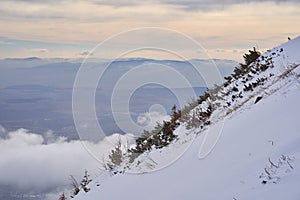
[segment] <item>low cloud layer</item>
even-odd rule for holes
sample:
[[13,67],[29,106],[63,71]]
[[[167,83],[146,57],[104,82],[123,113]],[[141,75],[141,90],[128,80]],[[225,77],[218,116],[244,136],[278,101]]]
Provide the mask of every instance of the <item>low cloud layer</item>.
[[[10,187],[13,191],[23,193],[33,193],[42,194],[66,190],[70,185],[70,175],[74,175],[77,179],[81,179],[86,168],[93,177],[100,174],[101,164],[91,157],[84,148],[81,141],[68,141],[63,137],[54,137],[51,131],[50,131],[43,136],[38,134],[32,133],[25,129],[19,129],[15,131],[8,132],[0,125],[0,133],[2,136],[0,139],[0,169],[1,173],[0,180],[0,187]],[[110,151],[113,145],[112,143],[117,139],[127,137],[115,134],[109,137],[110,142],[106,142],[102,141],[97,144],[88,144],[96,146],[99,152],[103,152],[103,155]]]

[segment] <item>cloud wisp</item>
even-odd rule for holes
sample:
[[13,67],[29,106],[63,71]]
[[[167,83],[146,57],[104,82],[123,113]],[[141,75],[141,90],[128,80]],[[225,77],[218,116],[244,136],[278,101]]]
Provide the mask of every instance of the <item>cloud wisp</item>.
[[32,52],[41,53],[47,53],[50,51],[48,49],[44,48],[40,48],[38,49],[33,49],[29,50]]

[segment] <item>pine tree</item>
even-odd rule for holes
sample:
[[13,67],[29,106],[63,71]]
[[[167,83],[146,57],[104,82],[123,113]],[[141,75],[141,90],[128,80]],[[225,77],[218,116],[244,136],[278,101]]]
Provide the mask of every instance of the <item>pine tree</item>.
[[244,57],[245,63],[247,65],[249,65],[257,59],[261,54],[261,53],[257,51],[255,47],[254,46],[253,51],[251,50],[249,50],[249,54],[246,54],[242,57]]
[[91,189],[86,186],[92,181],[89,177],[91,176],[89,175],[87,170],[85,170],[85,174],[80,184],[82,189],[86,192],[87,192]]
[[109,156],[109,163],[107,163],[108,168],[111,170],[113,170],[115,167],[120,166],[121,162],[122,164],[123,158],[123,153],[121,148],[122,148],[121,140],[119,139],[115,148],[113,149],[112,150],[110,155]]

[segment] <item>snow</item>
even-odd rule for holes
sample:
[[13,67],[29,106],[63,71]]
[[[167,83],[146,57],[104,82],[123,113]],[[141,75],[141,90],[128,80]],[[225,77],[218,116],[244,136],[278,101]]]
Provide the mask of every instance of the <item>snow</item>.
[[[290,75],[277,81],[277,77],[286,70],[288,65],[295,64],[300,64],[300,36],[264,54],[264,56],[271,56],[274,51],[273,59],[275,67],[258,76],[264,76],[269,72],[275,73],[275,77],[268,80],[269,87],[264,86],[255,89],[251,94],[258,94],[263,95],[263,99],[254,105],[255,97],[245,102],[250,95],[239,99],[233,106],[241,105],[235,110],[225,116],[225,123],[219,139],[210,154],[203,159],[199,159],[199,149],[211,127],[202,131],[195,129],[187,131],[182,124],[175,132],[180,138],[167,147],[160,150],[156,150],[143,154],[138,159],[145,164],[150,159],[155,161],[154,167],[146,171],[146,165],[140,165],[140,168],[131,168],[135,170],[140,170],[140,174],[128,173],[115,175],[105,172],[98,177],[89,185],[91,189],[88,193],[81,192],[74,199],[79,200],[110,199],[141,199],[145,200],[160,199],[203,199],[207,200],[224,199],[252,199],[286,199],[295,200],[300,198],[300,127],[298,123],[300,116],[300,106],[298,106],[300,97],[300,85],[297,79],[297,74]],[[282,161],[282,155],[290,157],[289,162]],[[265,169],[271,174],[271,179],[267,179]],[[222,121],[216,121],[212,126],[218,126]],[[175,161],[166,167],[166,162]],[[272,168],[270,161],[277,166]],[[295,72],[299,73],[299,68],[295,68]],[[282,47],[284,52],[278,53]],[[262,183],[265,179],[266,183]]]

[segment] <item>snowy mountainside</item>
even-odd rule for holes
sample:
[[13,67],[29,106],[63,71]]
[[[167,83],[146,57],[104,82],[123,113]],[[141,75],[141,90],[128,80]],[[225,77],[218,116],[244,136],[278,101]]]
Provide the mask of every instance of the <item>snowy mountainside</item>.
[[[261,55],[256,61],[247,66],[239,66],[231,76],[226,78],[227,82],[214,88],[204,97],[199,99],[193,109],[181,114],[185,120],[181,122],[174,132],[178,137],[164,148],[151,150],[142,154],[132,163],[124,163],[118,167],[120,171],[125,170],[124,174],[120,173],[113,175],[106,171],[89,184],[90,191],[86,193],[82,191],[74,198],[81,200],[108,199],[241,199],[300,199],[300,193],[298,187],[300,183],[300,128],[298,122],[300,115],[299,99],[300,99],[299,69],[300,59],[300,36]],[[222,122],[225,118],[225,124],[218,141],[208,156],[203,159],[198,159],[199,149],[210,129]],[[171,165],[165,166],[171,161]]]

